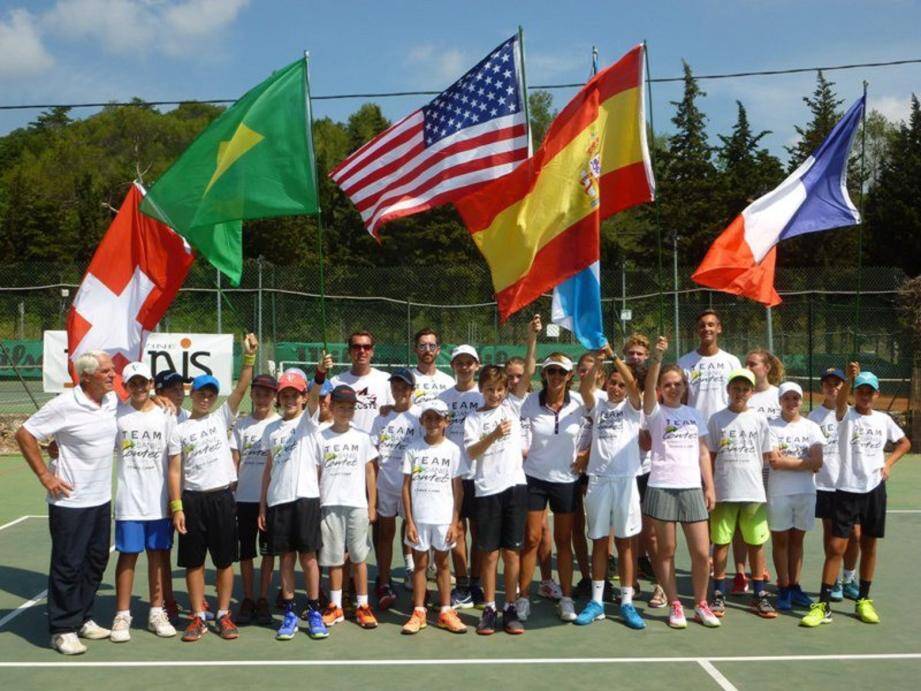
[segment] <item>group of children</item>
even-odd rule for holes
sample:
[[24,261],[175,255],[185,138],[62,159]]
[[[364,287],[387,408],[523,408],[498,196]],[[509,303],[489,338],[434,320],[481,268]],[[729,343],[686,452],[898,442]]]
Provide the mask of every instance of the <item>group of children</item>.
[[[468,630],[456,610],[483,607],[475,632],[522,634],[530,612],[530,587],[538,565],[543,575],[539,594],[557,600],[561,620],[585,626],[605,617],[609,562],[615,550],[620,589],[616,597],[622,621],[633,630],[647,625],[634,603],[642,564],[650,564],[658,582],[648,606],[669,607],[668,626],[687,627],[675,577],[676,530],[681,524],[690,554],[695,620],[716,627],[727,610],[727,568],[732,544],[736,570],[733,592],[751,590],[753,612],[768,619],[795,607],[807,608],[804,627],[830,622],[830,603],[847,595],[857,600],[857,615],[865,622],[880,621],[869,595],[875,564],[876,540],[885,534],[885,480],[910,443],[889,416],[874,410],[879,381],[855,363],[822,373],[823,405],[803,417],[801,386],[782,379],[782,363],[762,349],[749,354],[745,366],[718,347],[720,317],[709,309],[698,317],[699,347],[674,364],[662,366],[668,341],[632,337],[624,347],[624,361],[610,348],[583,356],[577,365],[563,353],[552,353],[541,363],[541,390],[529,393],[541,323],[537,316],[529,324],[526,357],[483,367],[474,346],[458,345],[451,353],[452,378],[437,370],[438,335],[426,328],[415,335],[417,368],[384,372],[373,367],[374,336],[358,331],[349,337],[350,370],[331,378],[332,358],[324,356],[311,377],[299,369],[253,377],[258,342],[251,333],[244,340],[243,366],[235,390],[215,409],[220,383],[208,374],[191,381],[191,412],[182,410],[183,380],[176,372],[153,377],[143,362],[126,365],[122,376],[129,396],[118,410],[116,521],[117,610],[110,637],[117,642],[130,640],[130,599],[137,555],[147,551],[150,592],[149,629],[159,636],[173,636],[178,607],[172,593],[169,562],[174,532],[178,533],[178,566],[185,568],[191,615],[181,639],[195,642],[212,628],[225,640],[239,637],[238,624],[273,623],[269,594],[277,558],[281,585],[275,604],[284,611],[276,639],[292,640],[304,619],[308,636],[320,640],[345,618],[344,593],[354,600],[354,620],[364,629],[378,626],[369,598],[367,559],[373,543],[378,568],[374,591],[379,609],[388,610],[400,598],[391,578],[398,515],[413,609],[401,632],[414,635],[428,626],[428,577],[433,569],[437,588],[437,626],[455,634]],[[822,519],[826,560],[817,604],[800,587],[804,538],[817,517]],[[591,540],[590,599],[577,614],[573,584],[574,556],[586,533]],[[212,617],[204,595],[206,554],[216,569],[217,610]],[[239,560],[244,594],[235,617],[230,611],[235,562]],[[771,539],[778,596],[768,596],[765,542]],[[301,613],[295,608],[295,565],[300,562],[308,604]],[[549,578],[550,541],[556,544],[558,585]],[[497,607],[497,574],[502,557],[505,603]],[[239,405],[249,391],[252,414],[237,420]],[[154,394],[172,401],[177,417],[152,402]],[[327,570],[329,593],[321,591],[321,569]],[[262,555],[258,579],[253,560]]]

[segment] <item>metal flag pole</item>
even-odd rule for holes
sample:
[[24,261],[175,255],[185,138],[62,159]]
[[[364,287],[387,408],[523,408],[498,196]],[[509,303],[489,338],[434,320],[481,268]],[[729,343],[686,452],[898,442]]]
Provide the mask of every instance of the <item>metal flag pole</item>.
[[[653,201],[657,243],[657,275],[659,311],[658,323],[660,336],[664,329],[663,264],[662,235],[658,195],[655,195]],[[648,111],[650,138],[649,154],[651,167],[655,172],[655,134],[652,101],[652,93],[647,41],[644,39],[643,43],[647,98],[649,106]],[[674,337],[678,336],[676,331]],[[678,354],[676,350],[676,359]]]
[[524,44],[523,28],[520,24],[518,27],[518,45],[521,70],[522,100],[528,139],[528,156],[533,155],[533,146],[531,130],[525,65]]
[[859,335],[860,329],[861,298],[862,282],[862,257],[864,214],[865,157],[867,97],[868,82],[864,80],[862,84],[863,88],[863,111],[861,117],[861,143],[859,205],[860,222],[858,227],[857,276],[857,288],[855,312],[855,326],[853,334],[853,342],[854,358],[859,357],[861,344]]
[[319,186],[316,159],[313,143],[312,128],[313,123],[312,114],[312,105],[309,81],[309,51],[304,50],[305,70],[306,106],[306,134],[310,164],[313,170],[313,176],[315,188],[314,192],[317,203],[316,217],[317,221],[317,246],[319,261],[320,307],[323,349],[324,353],[328,352],[325,295],[324,257],[323,248],[323,235],[322,214],[319,201]]

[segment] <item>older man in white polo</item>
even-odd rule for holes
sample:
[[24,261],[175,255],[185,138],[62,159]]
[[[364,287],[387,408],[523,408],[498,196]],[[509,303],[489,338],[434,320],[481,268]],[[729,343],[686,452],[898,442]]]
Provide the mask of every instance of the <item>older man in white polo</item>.
[[[47,403],[24,423],[17,433],[16,438],[25,459],[47,492],[52,549],[49,579],[47,607],[52,647],[64,655],[82,654],[87,649],[78,638],[95,639],[107,638],[111,632],[96,624],[91,617],[91,610],[109,557],[111,483],[114,445],[117,432],[115,413],[117,402],[113,389],[116,373],[111,357],[101,350],[82,354],[74,363],[79,385],[62,393]],[[54,438],[58,448],[58,457],[46,465],[38,443]]]

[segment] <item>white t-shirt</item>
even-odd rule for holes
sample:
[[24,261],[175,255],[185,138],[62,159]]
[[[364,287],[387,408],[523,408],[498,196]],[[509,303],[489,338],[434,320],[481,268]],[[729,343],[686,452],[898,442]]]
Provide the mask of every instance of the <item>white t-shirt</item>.
[[265,428],[262,446],[271,454],[272,462],[271,473],[266,498],[267,506],[274,506],[295,501],[300,498],[319,498],[320,494],[318,476],[318,468],[323,454],[317,426],[308,414],[302,414],[290,420],[277,418]]
[[402,491],[403,473],[403,456],[408,445],[422,436],[423,432],[416,413],[411,409],[403,412],[392,411],[386,416],[379,415],[375,420],[372,427],[371,438],[378,451],[378,464],[377,487],[382,490],[398,494]]
[[885,463],[885,445],[887,441],[895,442],[905,437],[904,433],[888,414],[873,410],[869,415],[862,415],[853,408],[849,408],[844,419],[838,422],[839,462],[840,466],[836,489],[856,493],[869,493],[882,481],[881,471]]
[[738,414],[726,408],[712,415],[708,422],[707,444],[710,451],[716,455],[713,474],[716,502],[755,502],[764,503],[766,499],[762,471],[764,464],[763,454],[771,452],[772,446],[771,433],[766,416],[750,409]]
[[267,426],[280,419],[276,413],[270,413],[267,417],[261,420],[257,420],[250,416],[237,421],[233,429],[230,440],[230,449],[238,451],[240,458],[238,469],[238,478],[235,496],[237,502],[258,503],[261,499],[262,477],[268,451],[264,443],[264,436]]
[[81,508],[98,506],[111,501],[111,488],[113,451],[117,435],[116,410],[118,400],[114,393],[106,394],[99,405],[86,396],[81,387],[77,386],[60,394],[45,404],[22,425],[36,440],[47,441],[54,437],[59,449],[59,456],[49,462],[49,471],[70,485],[72,489],[69,496],[57,498],[48,495],[46,501],[52,505],[70,508]]
[[355,390],[357,397],[357,402],[352,424],[355,428],[370,434],[374,420],[379,414],[380,407],[384,405],[392,405],[393,401],[389,381],[389,375],[385,372],[372,367],[367,374],[359,377],[347,371],[333,377],[330,382],[334,387],[340,385],[347,385]]
[[176,417],[177,423],[185,422],[186,420],[190,419],[191,415],[190,411],[182,408],[178,408],[176,412]]
[[440,393],[438,398],[446,403],[450,412],[449,424],[445,436],[459,447],[461,456],[461,467],[460,476],[464,479],[472,479],[474,475],[473,464],[467,453],[464,441],[464,427],[466,418],[471,412],[475,411],[483,405],[483,398],[477,387],[464,391],[459,391],[455,386]]
[[464,426],[464,444],[468,448],[480,441],[503,421],[508,420],[511,424],[510,433],[494,441],[482,455],[475,459],[475,497],[488,496],[502,492],[513,485],[527,484],[523,468],[522,435],[517,406],[506,399],[502,404],[489,410],[478,410],[467,415]]
[[116,520],[154,520],[167,518],[168,487],[167,482],[168,460],[168,442],[173,429],[177,423],[174,416],[157,407],[145,412],[139,411],[129,404],[119,404],[117,411],[118,432],[116,442],[117,468],[117,484],[114,515]]
[[815,483],[817,490],[828,491],[835,491],[839,470],[838,431],[838,422],[836,418],[836,410],[822,405],[808,413],[808,419],[818,424],[825,437],[826,441],[823,451],[823,463],[820,469],[815,475]]
[[542,392],[536,392],[529,395],[521,406],[520,417],[529,427],[529,446],[524,463],[525,474],[536,479],[557,483],[571,483],[577,480],[578,474],[572,471],[571,466],[575,460],[578,449],[579,434],[583,424],[585,412],[580,398],[567,395],[559,412],[554,411],[542,403]]
[[[770,422],[770,427],[775,446],[781,456],[789,456],[800,459],[808,458],[810,448],[815,445],[825,446],[826,439],[818,425],[809,419],[802,417],[795,422],[787,422],[781,417]],[[816,489],[813,472],[804,470],[777,470],[771,467],[768,482],[768,496],[786,496],[796,494],[815,494]]]
[[458,446],[446,438],[436,445],[429,445],[423,437],[408,445],[404,453],[402,469],[404,475],[411,475],[410,488],[413,520],[418,524],[446,525],[452,523],[454,506],[453,479],[460,476],[460,450]]
[[699,488],[703,484],[700,472],[700,440],[707,435],[707,429],[700,413],[695,409],[685,405],[675,408],[660,405],[657,403],[652,413],[645,418],[645,424],[651,435],[651,469],[648,486],[653,487],[678,489]]
[[689,383],[688,398],[688,405],[694,408],[701,413],[705,422],[714,413],[727,407],[728,403],[727,387],[729,374],[732,370],[741,368],[741,364],[737,357],[721,350],[712,356],[702,356],[696,350],[686,354],[679,359],[678,365],[684,370]]
[[764,415],[769,421],[781,417],[781,409],[778,394],[778,387],[772,385],[767,389],[760,392],[754,392],[750,398],[748,404],[748,408]]
[[340,506],[360,508],[368,508],[366,481],[366,465],[374,460],[378,455],[370,436],[366,433],[351,426],[347,432],[336,433],[331,426],[320,432],[322,455],[320,482],[321,506]]
[[618,404],[612,404],[606,398],[596,398],[594,408],[590,411],[591,421],[591,448],[587,474],[591,476],[606,477],[632,477],[637,475],[641,467],[641,460],[638,439],[643,419],[642,411],[634,409],[627,397]]
[[443,392],[455,386],[455,381],[453,377],[437,369],[433,375],[422,374],[416,367],[413,371],[416,385],[412,398],[413,405],[418,405],[422,403],[430,401],[436,398]]
[[169,445],[169,455],[182,455],[183,488],[192,491],[206,491],[223,487],[236,482],[237,476],[229,446],[229,431],[233,425],[235,416],[226,402],[216,410],[203,417],[190,419],[176,425],[171,435]]

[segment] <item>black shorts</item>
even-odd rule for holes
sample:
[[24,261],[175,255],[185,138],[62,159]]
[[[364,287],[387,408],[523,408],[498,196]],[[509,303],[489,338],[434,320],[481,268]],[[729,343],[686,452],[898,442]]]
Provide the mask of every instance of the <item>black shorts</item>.
[[526,485],[515,485],[499,493],[483,497],[476,497],[474,510],[477,530],[476,548],[484,552],[493,552],[499,549],[519,550],[523,546],[527,513],[528,489]]
[[272,554],[279,555],[295,551],[301,553],[318,552],[322,544],[320,498],[299,498],[294,501],[276,505],[268,508],[267,513],[268,544]]
[[860,524],[862,537],[884,538],[885,529],[886,509],[887,499],[885,482],[881,482],[877,487],[867,493],[854,493],[837,490],[834,497],[833,514],[831,530],[834,537],[845,538],[850,537],[854,524]]
[[211,560],[216,568],[227,568],[237,561],[239,548],[237,528],[236,502],[230,489],[224,489],[202,492],[186,490],[181,494],[185,518],[186,534],[179,534],[177,566],[188,568],[201,567],[205,561],[206,554],[210,552]]
[[471,479],[462,479],[463,493],[463,497],[459,517],[463,519],[475,520],[475,481]]
[[815,517],[819,519],[827,519],[832,520],[834,517],[834,503],[835,491],[817,490],[816,494]]
[[257,555],[257,538],[258,540],[258,555],[265,556],[270,554],[268,549],[267,534],[258,530],[258,524],[259,504],[254,502],[237,502],[236,506],[237,514],[237,524],[239,544],[239,557],[240,561],[253,560]]
[[528,511],[544,511],[549,503],[551,511],[555,514],[562,514],[573,513],[579,505],[580,486],[578,481],[566,483],[559,483],[546,481],[527,476],[527,486],[528,492],[527,507]]
[[647,472],[647,473],[640,475],[636,476],[636,481],[639,494],[641,506],[645,497],[649,479],[651,473]]

